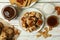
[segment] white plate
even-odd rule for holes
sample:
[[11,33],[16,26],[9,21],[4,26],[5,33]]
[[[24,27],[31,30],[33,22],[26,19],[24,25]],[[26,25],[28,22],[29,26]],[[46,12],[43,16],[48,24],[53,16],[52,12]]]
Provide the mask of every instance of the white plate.
[[40,26],[41,27],[36,30],[30,33],[35,33],[42,29],[44,25],[44,20],[44,16],[42,12],[34,8],[29,8],[24,10],[23,10],[21,14],[19,15],[21,15],[19,21],[20,23],[19,23],[22,29],[24,30],[22,27],[22,26],[21,22],[22,24],[21,19],[22,16],[23,18],[24,13],[33,11],[41,13],[43,22],[43,24]]

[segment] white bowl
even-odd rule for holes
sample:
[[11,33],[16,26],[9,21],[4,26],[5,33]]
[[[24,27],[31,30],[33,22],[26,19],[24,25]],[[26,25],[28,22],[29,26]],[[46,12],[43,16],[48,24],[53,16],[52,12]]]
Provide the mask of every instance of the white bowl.
[[22,7],[23,8],[28,8],[34,5],[36,2],[34,2],[29,5],[30,6]]
[[30,8],[23,10],[21,14],[20,15],[19,23],[20,27],[21,28],[24,30],[26,30],[22,28],[22,24],[21,25],[22,21],[21,23],[21,17],[23,17],[24,13],[33,11],[41,13],[43,22],[41,26],[39,26],[41,27],[36,30],[31,32],[31,33],[35,33],[42,29],[44,25],[44,16],[42,12],[34,8]]

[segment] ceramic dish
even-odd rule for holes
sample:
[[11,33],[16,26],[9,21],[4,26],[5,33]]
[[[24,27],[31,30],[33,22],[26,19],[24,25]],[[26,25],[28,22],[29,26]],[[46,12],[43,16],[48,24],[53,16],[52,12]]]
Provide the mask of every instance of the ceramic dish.
[[11,5],[7,5],[3,8],[2,9],[2,15],[3,15],[5,19],[9,20],[9,21],[17,17],[17,12],[15,7]]
[[44,16],[42,12],[34,8],[29,8],[24,10],[23,10],[21,14],[19,15],[21,15],[19,19],[19,24],[23,30],[26,30],[22,28],[21,19],[24,13],[28,12],[32,12],[33,11],[41,13],[43,22],[41,26],[39,26],[41,27],[36,30],[30,33],[34,33],[37,32],[43,28],[44,24]]

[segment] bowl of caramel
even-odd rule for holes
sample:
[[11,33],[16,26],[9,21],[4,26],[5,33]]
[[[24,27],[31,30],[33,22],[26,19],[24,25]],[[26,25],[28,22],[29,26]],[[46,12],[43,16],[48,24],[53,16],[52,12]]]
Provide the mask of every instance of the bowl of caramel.
[[50,16],[47,18],[47,25],[50,27],[56,27],[58,24],[58,17],[54,15]]
[[6,6],[2,9],[2,13],[5,19],[10,20],[14,19],[17,15],[16,8],[14,6],[8,5]]

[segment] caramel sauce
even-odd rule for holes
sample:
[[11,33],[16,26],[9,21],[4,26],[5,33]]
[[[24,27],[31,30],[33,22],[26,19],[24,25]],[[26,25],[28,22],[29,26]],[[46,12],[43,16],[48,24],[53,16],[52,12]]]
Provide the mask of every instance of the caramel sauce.
[[12,6],[5,6],[7,7],[3,8],[2,12],[4,17],[8,20],[10,21],[11,20],[17,16],[17,15],[16,11],[17,12],[16,8],[15,8]]
[[6,18],[10,18],[14,16],[15,11],[10,7],[6,7],[3,12],[3,13]]
[[58,20],[56,16],[50,16],[49,18],[48,16],[47,23],[50,27],[54,27],[57,26],[58,22]]

